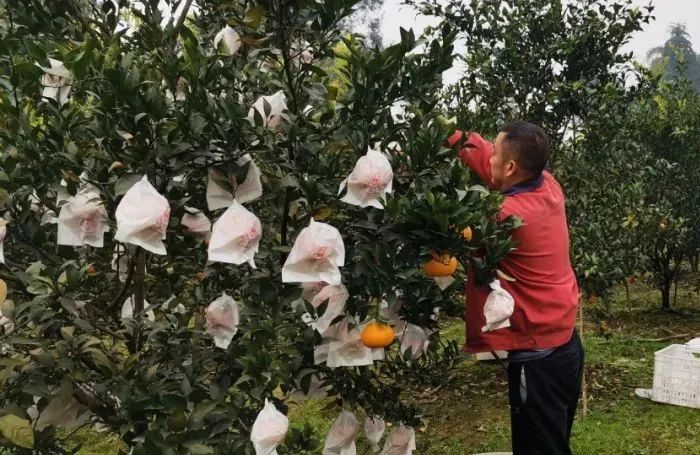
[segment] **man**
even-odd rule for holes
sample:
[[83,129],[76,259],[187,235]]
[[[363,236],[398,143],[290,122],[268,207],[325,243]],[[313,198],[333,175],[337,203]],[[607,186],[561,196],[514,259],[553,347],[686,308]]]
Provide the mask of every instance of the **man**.
[[511,326],[482,333],[485,324],[484,303],[491,289],[487,286],[477,286],[470,272],[467,282],[467,352],[509,351],[508,377],[513,449],[514,455],[558,455],[571,454],[569,441],[581,386],[584,352],[575,327],[579,291],[569,256],[569,240],[565,209],[565,199],[560,185],[545,168],[549,158],[548,138],[540,127],[526,122],[516,121],[502,126],[493,146],[476,133],[466,134],[459,130],[448,139],[448,146],[458,148],[459,158],[493,189],[501,191],[505,198],[499,214],[499,220],[514,214],[525,224],[513,232],[518,247],[499,264],[500,270],[516,280],[512,282],[501,280],[501,285],[514,298],[514,311],[510,318]]

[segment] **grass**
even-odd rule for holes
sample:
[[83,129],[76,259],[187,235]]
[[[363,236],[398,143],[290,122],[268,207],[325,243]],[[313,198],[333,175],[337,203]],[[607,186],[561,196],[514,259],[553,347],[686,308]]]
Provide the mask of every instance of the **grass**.
[[81,444],[82,448],[77,453],[83,455],[118,455],[120,447],[123,451],[129,451],[121,441],[117,435],[98,432],[88,427],[84,427],[73,433],[70,439],[71,447],[76,447]]
[[[700,455],[700,410],[659,404],[636,397],[633,390],[638,387],[650,388],[652,384],[654,352],[674,342],[684,342],[685,339],[657,341],[650,340],[700,331],[700,300],[698,295],[685,288],[679,289],[676,312],[660,313],[658,293],[641,286],[634,286],[628,302],[623,289],[615,293],[610,312],[601,307],[585,308],[585,330],[583,339],[586,351],[586,366],[588,386],[588,416],[578,417],[573,430],[572,443],[574,454],[586,455]],[[417,430],[417,455],[467,455],[473,453],[510,450],[510,434],[505,373],[499,364],[488,362],[478,362],[465,356],[455,372],[454,379],[436,394],[423,394],[405,397],[418,402],[424,410],[424,425]],[[292,426],[301,428],[308,423],[321,442],[339,410],[329,407],[329,400],[311,400],[289,406]],[[85,442],[85,448],[78,453],[85,455],[107,455],[116,453],[117,442],[103,435],[82,429],[74,437],[75,441]],[[464,326],[461,320],[446,321],[442,336],[461,342],[464,338]],[[358,454],[370,454],[361,436],[358,445]]]
[[[589,402],[589,413],[584,419],[580,414],[573,428],[572,443],[574,454],[628,455],[685,454],[700,455],[700,410],[660,404],[638,398],[633,394],[636,387],[651,388],[653,376],[654,352],[674,342],[684,342],[685,338],[665,341],[647,341],[677,334],[683,335],[700,331],[700,307],[697,294],[680,289],[676,311],[669,313],[659,312],[658,293],[640,286],[633,289],[630,301],[626,301],[624,289],[614,295],[612,316],[602,317],[607,313],[600,307],[586,308],[584,339]],[[437,401],[426,406],[427,429],[418,441],[418,453],[428,455],[446,455],[511,450],[505,374],[499,365],[466,360],[460,367],[456,384],[444,391]],[[460,320],[445,332],[458,339],[464,334],[454,332],[462,325]]]

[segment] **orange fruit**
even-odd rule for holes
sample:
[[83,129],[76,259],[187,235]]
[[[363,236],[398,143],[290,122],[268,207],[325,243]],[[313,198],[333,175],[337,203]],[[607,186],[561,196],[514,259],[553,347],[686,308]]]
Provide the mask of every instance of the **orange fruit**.
[[466,227],[462,232],[463,237],[465,241],[469,242],[472,240],[473,236],[473,232],[471,228],[470,227]]
[[393,341],[395,337],[395,331],[388,325],[376,322],[371,322],[364,327],[361,334],[361,341],[366,347],[373,348],[383,348],[390,345]]
[[423,272],[429,277],[444,277],[453,275],[457,268],[457,261],[455,257],[445,254],[439,256],[433,252],[433,259],[430,260],[423,264]]
[[89,265],[86,271],[87,273],[87,274],[91,275],[96,273],[96,270],[94,266],[93,265]]

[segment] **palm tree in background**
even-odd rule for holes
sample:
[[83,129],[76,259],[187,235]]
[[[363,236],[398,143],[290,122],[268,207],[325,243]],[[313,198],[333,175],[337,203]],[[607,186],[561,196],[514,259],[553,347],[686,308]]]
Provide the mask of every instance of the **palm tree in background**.
[[692,44],[690,35],[687,31],[686,25],[677,23],[670,25],[669,30],[670,37],[663,46],[656,47],[650,50],[647,54],[647,60],[652,71],[658,74],[662,74],[664,79],[669,80],[677,79],[680,75],[684,75],[692,82],[696,89],[700,91],[700,55],[695,54]]

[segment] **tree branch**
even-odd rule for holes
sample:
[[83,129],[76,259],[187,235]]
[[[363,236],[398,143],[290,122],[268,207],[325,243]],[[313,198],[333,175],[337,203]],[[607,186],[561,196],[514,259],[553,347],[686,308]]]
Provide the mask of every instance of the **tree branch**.
[[636,341],[647,342],[661,342],[668,341],[676,339],[685,338],[691,338],[700,337],[700,332],[694,333],[676,334],[669,336],[657,338],[640,338]]
[[[13,83],[12,85],[13,89],[13,95],[15,102],[15,109],[19,121],[20,109],[18,98],[17,86]],[[10,30],[14,35],[14,24],[12,12],[12,8],[8,6],[6,8],[10,24]],[[14,54],[10,49],[9,53],[10,59],[10,66],[11,80],[14,75]]]
[[182,26],[183,26],[190,8],[193,2],[193,0],[186,0],[186,3],[178,20],[174,28],[174,39],[176,39]]
[[130,346],[130,352],[135,353],[140,350],[142,342],[142,333],[141,326],[142,318],[139,316],[144,312],[145,294],[145,285],[146,253],[142,248],[138,248],[134,258],[135,266],[134,281],[133,312],[134,317],[137,322],[134,337]]
[[110,409],[99,403],[97,399],[89,394],[83,389],[82,385],[75,382],[72,383],[75,385],[73,394],[77,401],[84,405],[92,412],[99,417],[105,422],[108,422],[111,417],[114,417],[114,410]]
[[85,19],[82,15],[79,8],[75,5],[73,0],[68,3],[73,12],[74,16],[82,26],[85,32],[89,33],[94,40],[99,41],[99,36],[95,32],[95,31]]
[[[111,313],[117,305],[124,300],[128,288],[132,280],[134,274],[135,264],[135,260],[133,259],[129,261],[129,264],[126,279],[119,292],[113,301],[108,305]],[[117,257],[117,264],[119,260]],[[119,273],[119,270],[116,272]]]
[[12,274],[10,274],[0,271],[0,279],[3,279],[4,281],[8,281],[24,285],[23,281]]

